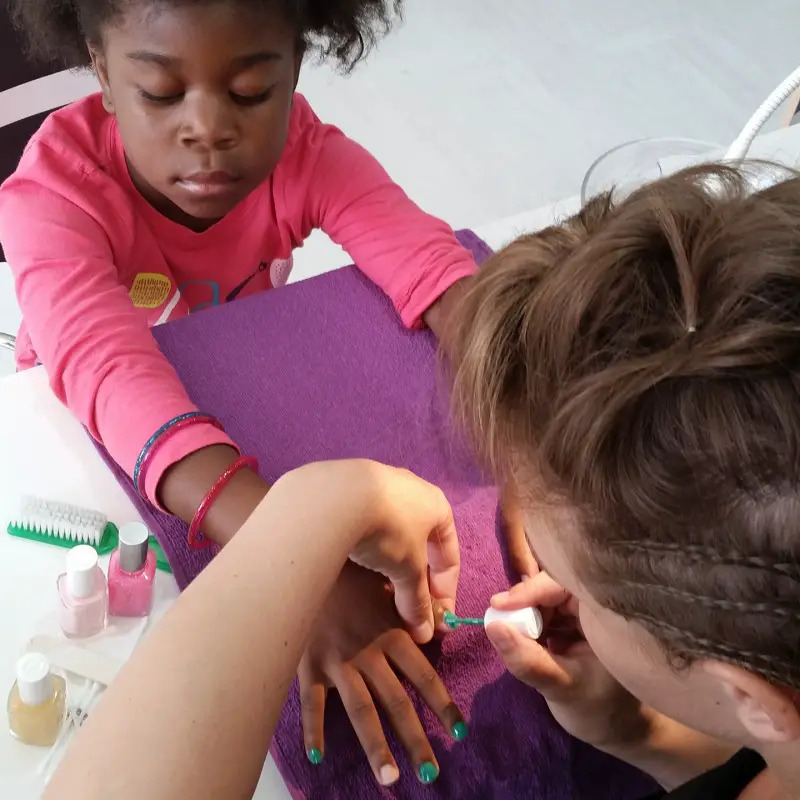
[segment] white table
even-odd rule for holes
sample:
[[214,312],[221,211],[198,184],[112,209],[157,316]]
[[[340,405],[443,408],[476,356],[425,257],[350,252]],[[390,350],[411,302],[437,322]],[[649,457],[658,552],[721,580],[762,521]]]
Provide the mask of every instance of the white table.
[[[5,528],[11,506],[22,492],[98,509],[120,524],[138,517],[134,508],[99,457],[80,426],[51,394],[42,368],[0,379],[0,527]],[[14,664],[22,646],[36,630],[39,619],[52,613],[55,603],[54,582],[63,565],[63,549],[17,540],[0,532],[0,692],[7,693],[13,681]],[[35,800],[40,792],[31,778],[44,752],[18,744],[8,736],[0,723],[0,796],[21,800]],[[534,231],[577,210],[580,199],[574,198],[476,228],[476,232],[496,249],[523,232]],[[296,256],[297,270],[301,278],[319,271],[316,265],[339,266],[349,262],[339,249],[318,238],[313,240]],[[763,157],[776,157],[790,164],[800,160],[800,126],[763,137],[755,153]],[[290,797],[272,761],[268,758],[255,798],[261,800]],[[178,595],[172,577],[158,573],[155,616],[162,614]]]

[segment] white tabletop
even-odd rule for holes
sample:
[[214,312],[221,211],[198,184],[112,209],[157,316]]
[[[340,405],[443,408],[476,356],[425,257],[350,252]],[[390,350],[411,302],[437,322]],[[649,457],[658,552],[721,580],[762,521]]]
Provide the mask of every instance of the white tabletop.
[[[25,493],[97,509],[119,524],[138,518],[136,511],[99,457],[82,428],[51,394],[42,368],[0,379],[0,528],[4,529],[13,504]],[[0,533],[0,691],[7,692],[13,682],[14,664],[26,641],[33,635],[51,629],[56,601],[54,582],[63,567],[64,549],[23,541]],[[0,726],[0,796],[23,800],[34,800],[41,793],[41,781],[35,770],[47,753],[15,742]],[[495,249],[524,232],[533,231],[576,211],[580,200],[574,198],[479,227],[476,232]],[[318,272],[320,263],[337,267],[349,261],[339,249],[317,237],[296,256],[299,278]],[[786,163],[796,163],[800,154],[800,127],[764,137],[755,153],[763,157],[778,157]],[[290,797],[269,757],[255,797],[262,800]],[[177,590],[171,577],[158,572],[155,617],[163,613],[176,598]],[[115,639],[112,635],[103,646],[121,658],[129,654],[136,632]]]

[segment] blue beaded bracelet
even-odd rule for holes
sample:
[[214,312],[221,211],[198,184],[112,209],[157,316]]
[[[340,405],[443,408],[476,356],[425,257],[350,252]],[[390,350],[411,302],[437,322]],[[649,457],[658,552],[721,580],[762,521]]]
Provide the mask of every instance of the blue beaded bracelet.
[[133,478],[134,485],[143,495],[143,487],[140,487],[140,475],[143,463],[148,454],[164,434],[178,424],[191,419],[195,419],[199,422],[207,421],[213,424],[219,425],[219,423],[210,415],[200,411],[192,411],[179,415],[162,425],[146,442],[137,458],[134,469]]

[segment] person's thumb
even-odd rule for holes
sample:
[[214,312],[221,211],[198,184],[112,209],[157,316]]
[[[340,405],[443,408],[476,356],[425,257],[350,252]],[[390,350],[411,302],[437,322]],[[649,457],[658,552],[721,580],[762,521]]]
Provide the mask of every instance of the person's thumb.
[[487,635],[503,660],[507,668],[516,678],[539,691],[546,696],[551,690],[564,688],[569,684],[570,678],[547,650],[536,642],[524,636],[512,627],[496,621],[487,626]]
[[402,572],[387,576],[394,586],[396,608],[399,614],[406,624],[413,639],[420,644],[427,643],[433,637],[434,629],[434,618],[432,604],[427,577],[427,568],[406,570]]

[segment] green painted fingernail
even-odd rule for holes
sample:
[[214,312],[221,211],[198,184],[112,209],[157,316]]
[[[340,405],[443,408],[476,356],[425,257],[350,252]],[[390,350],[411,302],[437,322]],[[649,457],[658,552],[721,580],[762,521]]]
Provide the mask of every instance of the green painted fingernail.
[[427,761],[421,764],[418,771],[419,777],[423,784],[429,784],[434,782],[437,778],[439,774],[439,769],[433,762]]
[[453,738],[457,741],[462,741],[467,737],[468,733],[468,728],[467,724],[463,721],[459,721],[454,724],[452,730],[452,734]]
[[318,748],[312,748],[307,751],[307,756],[310,763],[314,765],[318,765],[322,762],[323,758],[323,754]]

